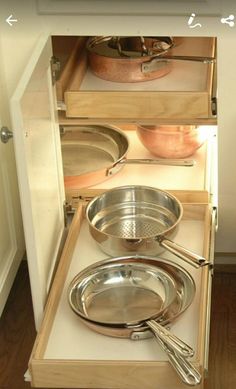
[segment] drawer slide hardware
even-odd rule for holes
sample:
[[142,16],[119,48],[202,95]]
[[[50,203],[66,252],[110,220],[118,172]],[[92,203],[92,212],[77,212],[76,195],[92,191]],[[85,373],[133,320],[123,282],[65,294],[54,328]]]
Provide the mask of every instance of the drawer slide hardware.
[[217,116],[217,99],[216,97],[212,97],[211,102],[211,108],[212,114],[213,116]]
[[64,219],[64,226],[67,227],[69,223],[69,218],[74,215],[75,211],[75,207],[74,209],[71,204],[70,204],[65,201],[63,205]]
[[58,79],[61,67],[61,65],[59,59],[54,56],[52,56],[51,59],[50,63],[51,69],[52,80],[53,86],[55,83]]
[[62,101],[57,101],[57,110],[60,111],[66,111],[66,104]]

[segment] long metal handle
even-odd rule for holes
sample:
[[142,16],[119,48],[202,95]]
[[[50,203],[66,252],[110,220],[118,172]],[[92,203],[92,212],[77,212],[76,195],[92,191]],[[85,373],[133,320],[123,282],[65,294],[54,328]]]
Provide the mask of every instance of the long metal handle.
[[194,350],[187,344],[179,338],[166,329],[166,328],[154,320],[149,320],[145,322],[147,323],[147,324],[155,335],[156,335],[170,346],[177,352],[187,358],[188,357],[192,357],[194,354]]
[[[187,56],[173,55],[169,56],[165,55],[162,57],[158,57],[161,59],[168,59],[168,61],[171,60],[189,61],[194,62],[200,62],[206,64],[210,64],[215,63],[215,58],[213,57],[194,56]],[[156,61],[159,58],[155,58]]]
[[215,58],[210,57],[190,56],[169,56],[165,55],[163,56],[157,56],[151,59],[150,61],[144,62],[141,65],[141,70],[143,74],[148,73],[159,70],[160,69],[164,66],[171,61],[176,61],[176,60],[180,61],[184,61],[199,62],[205,64],[211,64],[215,63]]
[[188,361],[180,355],[178,355],[170,351],[170,349],[166,349],[167,354],[170,362],[184,383],[191,386],[195,386],[201,383],[201,376],[199,372],[195,368],[192,364],[192,363]]
[[166,159],[162,158],[164,159],[124,159],[119,162],[122,164],[135,164],[162,165],[178,166],[189,167],[194,166],[196,162],[194,160],[190,159]]
[[202,266],[205,266],[210,264],[210,262],[208,261],[203,257],[195,253],[168,239],[162,236],[157,236],[157,238],[156,238],[160,245],[161,246],[170,252],[174,254],[185,261],[186,262],[190,264],[196,268],[198,268]]
[[127,164],[148,165],[162,165],[173,166],[190,167],[195,165],[195,160],[189,159],[128,159],[124,158],[117,162],[111,167],[107,169],[106,174],[108,176],[115,174],[121,167],[122,165]]
[[158,342],[160,346],[163,350],[167,354],[169,361],[181,379],[184,383],[190,386],[195,386],[201,383],[201,375],[198,371],[192,364],[192,363],[184,358],[184,357],[177,353],[157,336],[155,336],[155,338]]

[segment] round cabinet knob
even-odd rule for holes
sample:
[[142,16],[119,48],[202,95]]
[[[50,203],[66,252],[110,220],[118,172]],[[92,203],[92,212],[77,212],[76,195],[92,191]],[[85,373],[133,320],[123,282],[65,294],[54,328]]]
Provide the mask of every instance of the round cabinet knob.
[[10,139],[13,137],[13,132],[11,131],[6,127],[2,127],[0,132],[1,140],[3,143],[7,143],[9,140]]

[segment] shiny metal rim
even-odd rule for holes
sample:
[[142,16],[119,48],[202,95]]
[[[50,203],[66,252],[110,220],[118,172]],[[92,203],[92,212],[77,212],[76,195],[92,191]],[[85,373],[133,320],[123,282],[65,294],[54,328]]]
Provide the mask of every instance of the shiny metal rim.
[[[174,300],[163,313],[156,317],[155,320],[163,325],[167,325],[177,319],[192,303],[196,289],[195,283],[192,277],[184,268],[177,264],[175,264],[168,259],[158,258],[150,256],[127,256],[121,257],[113,258],[97,262],[96,264],[90,266],[79,273],[82,277],[88,273],[105,264],[136,262],[140,262],[161,268],[168,272],[175,281],[177,290],[176,297]],[[70,296],[73,286],[76,281],[76,276],[69,285],[68,292],[68,299],[70,306],[74,312],[86,322],[95,324],[100,331],[106,332],[106,329],[113,328],[119,328],[111,324],[94,322],[86,317],[82,317],[77,311],[77,308],[72,305],[70,300]],[[130,328],[133,332],[138,331],[145,331],[150,332],[148,326],[142,323],[134,325],[127,325],[123,328]]]
[[[179,223],[183,215],[183,209],[181,204],[176,197],[169,193],[159,189],[146,186],[135,185],[118,187],[105,192],[91,200],[86,209],[86,217],[88,222],[92,229],[101,233],[105,236],[114,238],[129,239],[135,241],[138,239],[155,238],[159,235],[167,234],[174,229]],[[173,208],[165,206],[154,201],[156,196],[161,196],[167,204],[170,201]],[[153,200],[146,200],[149,195],[154,195]],[[135,235],[135,230],[141,230],[138,236]],[[139,200],[133,197],[139,197],[139,193],[143,198]],[[124,236],[122,229],[127,231]],[[155,216],[160,215],[160,220]],[[140,212],[136,212],[139,208]]]

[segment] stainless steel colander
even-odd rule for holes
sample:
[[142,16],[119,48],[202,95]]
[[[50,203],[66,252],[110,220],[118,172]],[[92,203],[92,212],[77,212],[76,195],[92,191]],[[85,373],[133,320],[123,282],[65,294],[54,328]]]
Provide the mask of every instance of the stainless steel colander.
[[178,225],[182,217],[183,211],[181,203],[175,197],[169,193],[152,187],[132,185],[120,187],[110,190],[95,198],[87,205],[86,216],[89,223],[90,232],[92,236],[104,252],[112,256],[117,256],[127,255],[135,253],[150,255],[156,255],[166,249],[196,267],[209,264],[204,257],[195,254],[179,245],[169,239],[175,236]]

